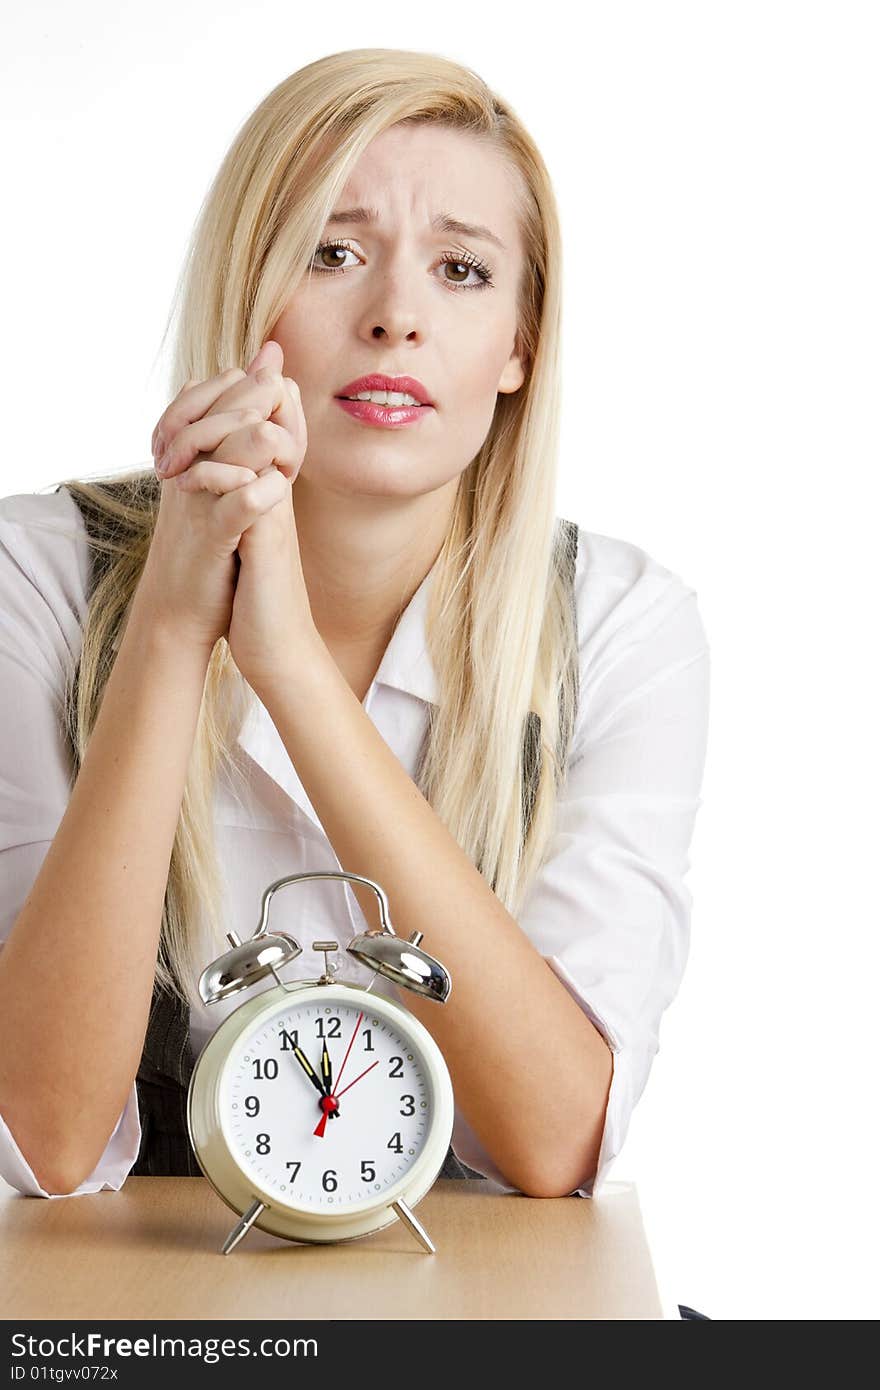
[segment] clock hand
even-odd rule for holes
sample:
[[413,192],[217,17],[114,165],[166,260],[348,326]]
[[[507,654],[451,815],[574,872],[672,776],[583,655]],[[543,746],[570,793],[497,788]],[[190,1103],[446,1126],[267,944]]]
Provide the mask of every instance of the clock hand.
[[[333,1097],[333,1089],[332,1066],[325,1038],[323,1045],[322,1058],[321,1065],[324,1082],[325,1092],[328,1097]],[[338,1108],[331,1111],[330,1113],[333,1118],[338,1118]]]
[[297,1045],[293,1050],[297,1060],[322,1098],[326,1095],[325,1089],[321,1081],[311,1066],[301,1049]]
[[319,1093],[321,1100],[322,1115],[314,1134],[323,1137],[328,1114],[335,1114],[338,1110],[338,1101],[326,1091],[325,1087],[311,1066],[301,1049],[297,1045],[293,1050],[297,1060]]
[[363,1011],[361,1011],[358,1016],[352,1036],[336,1081],[337,1088],[343,1072],[350,1052],[362,1020],[363,1018]]
[[322,1073],[326,1092],[329,1096],[332,1092],[332,1067],[326,1042],[326,1039],[323,1044],[322,1057]]
[[376,1066],[379,1064],[378,1059],[377,1059],[341,1091],[337,1091],[335,1098],[337,1101],[342,1094],[353,1086],[364,1076]]
[[324,1113],[313,1132],[315,1136],[324,1137],[328,1115],[338,1115],[338,1102],[339,1096],[352,1087],[366,1074],[379,1064],[379,1059],[377,1059],[342,1090],[333,1095],[325,1095],[321,1102]]
[[[338,1117],[338,1096],[331,1095],[329,1085],[321,1105],[324,1111],[313,1134],[319,1137],[324,1137],[327,1117],[328,1113]],[[336,1081],[337,1088],[359,1029],[364,1013],[360,1011]]]
[[333,1116],[338,1114],[338,1103],[335,1097],[331,1095],[323,1095],[321,1103],[321,1107],[323,1112],[320,1120],[313,1133],[315,1136],[324,1137],[326,1123],[328,1116]]

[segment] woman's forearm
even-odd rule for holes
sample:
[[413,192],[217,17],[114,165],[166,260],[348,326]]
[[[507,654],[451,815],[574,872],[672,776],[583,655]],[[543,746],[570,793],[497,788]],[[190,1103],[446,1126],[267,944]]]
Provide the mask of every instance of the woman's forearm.
[[167,877],[210,653],[193,648],[152,622],[148,595],[139,588],[70,801],[36,879],[0,955],[0,1112],[42,1186],[52,1193],[73,1191],[94,1169],[125,1106],[140,1061],[149,1014]]
[[[612,1077],[612,1056],[607,1043],[461,849],[378,732],[322,642],[315,643],[276,688],[259,691],[343,869],[375,880],[387,894],[395,930],[404,937],[421,930],[425,948],[448,967],[454,984],[448,1002],[441,1005],[412,994],[405,997],[406,1005],[432,1033],[447,1061],[458,1103],[485,1149],[512,1184],[531,1196],[557,1196],[571,1192],[597,1165]],[[371,927],[379,924],[375,896],[362,885],[351,885]]]

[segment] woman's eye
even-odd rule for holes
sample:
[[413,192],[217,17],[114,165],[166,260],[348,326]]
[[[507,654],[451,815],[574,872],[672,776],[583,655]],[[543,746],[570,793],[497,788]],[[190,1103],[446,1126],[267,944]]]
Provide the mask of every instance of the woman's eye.
[[[443,271],[442,278],[452,289],[478,289],[492,283],[492,276],[488,266],[469,255],[460,258],[452,253],[447,253],[436,268]],[[352,267],[351,263],[345,265],[344,257],[347,252],[356,255],[351,247],[341,242],[320,243],[315,252],[312,268],[322,273],[343,273]],[[456,275],[463,278],[454,279],[446,274],[446,266],[452,266]]]
[[[465,278],[461,280],[451,280],[444,273],[444,277],[451,284],[464,288],[478,288],[492,281],[488,270],[470,262],[457,260],[453,257],[444,259],[440,265],[444,267],[452,266],[457,274],[464,272]],[[468,279],[472,274],[475,278],[468,283]]]
[[[319,245],[315,253],[315,257],[323,257],[325,252],[330,256],[342,254],[352,249],[337,243],[326,243]],[[319,270],[336,270],[342,268],[348,268],[341,261],[336,261],[335,264],[325,264],[314,267]]]

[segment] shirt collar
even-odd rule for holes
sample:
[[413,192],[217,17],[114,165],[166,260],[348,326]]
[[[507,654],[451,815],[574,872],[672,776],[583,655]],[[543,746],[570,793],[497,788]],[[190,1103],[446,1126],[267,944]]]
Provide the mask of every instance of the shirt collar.
[[[427,610],[438,562],[435,561],[400,617],[364,701],[364,707],[369,714],[379,686],[387,686],[414,697],[425,706],[437,703],[438,687],[435,669],[427,648],[425,627]],[[307,796],[274,723],[260,700],[254,697],[237,739],[238,745],[265,771],[323,834],[320,822]]]
[[438,560],[434,564],[417,589],[399,619],[374,678],[376,684],[384,684],[414,696],[425,703],[437,703],[438,689],[435,669],[427,649],[426,632],[426,618],[431,590],[436,579]]

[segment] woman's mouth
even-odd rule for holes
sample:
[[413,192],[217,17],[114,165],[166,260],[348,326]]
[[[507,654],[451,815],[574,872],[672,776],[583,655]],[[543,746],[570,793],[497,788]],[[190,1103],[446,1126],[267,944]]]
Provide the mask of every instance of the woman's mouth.
[[434,412],[434,407],[429,405],[385,405],[369,400],[351,399],[344,397],[335,397],[339,405],[352,417],[370,425],[376,425],[388,428],[396,428],[414,423],[423,417]]

